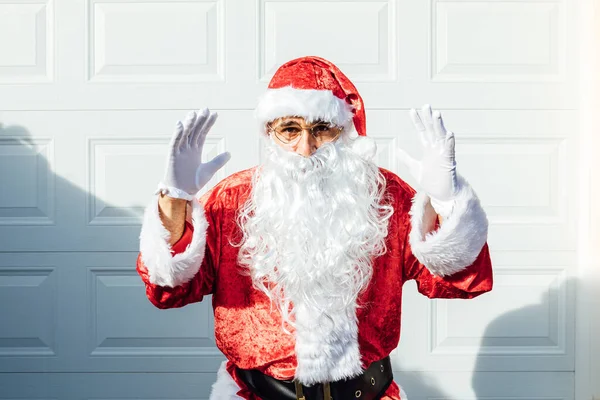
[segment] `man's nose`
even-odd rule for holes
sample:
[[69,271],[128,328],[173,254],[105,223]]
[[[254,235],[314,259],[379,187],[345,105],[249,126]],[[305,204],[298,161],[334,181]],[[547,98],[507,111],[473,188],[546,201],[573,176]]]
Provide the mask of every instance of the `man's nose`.
[[317,142],[313,135],[309,131],[304,131],[300,140],[297,144],[295,151],[296,153],[305,157],[309,157],[317,150],[318,146]]

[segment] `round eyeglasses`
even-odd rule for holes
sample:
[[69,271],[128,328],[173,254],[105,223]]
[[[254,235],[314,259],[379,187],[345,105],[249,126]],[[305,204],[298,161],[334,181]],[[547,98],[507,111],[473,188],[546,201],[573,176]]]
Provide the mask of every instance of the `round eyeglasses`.
[[281,142],[287,145],[295,145],[300,139],[304,131],[308,131],[315,139],[319,144],[332,142],[338,138],[344,127],[335,126],[322,121],[309,126],[303,126],[295,122],[285,122],[274,127],[267,123],[267,125],[269,132],[273,132],[276,138]]

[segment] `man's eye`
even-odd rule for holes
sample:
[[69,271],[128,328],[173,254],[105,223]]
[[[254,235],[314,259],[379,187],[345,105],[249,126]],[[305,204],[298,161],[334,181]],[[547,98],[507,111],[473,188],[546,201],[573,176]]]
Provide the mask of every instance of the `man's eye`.
[[287,127],[283,129],[282,132],[290,134],[294,134],[299,132],[299,129],[295,127]]
[[318,132],[322,132],[327,131],[331,128],[327,125],[323,124],[321,125],[317,125],[314,129]]

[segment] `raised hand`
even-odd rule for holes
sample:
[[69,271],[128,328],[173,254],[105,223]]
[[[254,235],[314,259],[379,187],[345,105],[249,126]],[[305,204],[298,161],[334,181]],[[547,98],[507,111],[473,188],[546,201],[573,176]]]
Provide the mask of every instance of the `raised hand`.
[[398,156],[407,166],[420,187],[430,196],[433,207],[439,212],[452,202],[458,189],[455,155],[455,142],[454,133],[445,129],[440,111],[433,111],[429,105],[424,105],[421,110],[420,115],[415,109],[411,109],[409,113],[419,136],[423,148],[423,157],[420,161],[414,159],[401,149],[397,149]]
[[159,185],[156,193],[161,192],[170,197],[191,200],[197,193],[214,175],[220,169],[229,161],[231,154],[227,152],[220,154],[210,161],[205,163],[202,162],[202,152],[206,137],[217,118],[217,114],[210,112],[208,108],[197,112],[192,111],[188,114],[183,123],[178,121],[169,145],[169,151],[167,159],[165,175],[163,180]]

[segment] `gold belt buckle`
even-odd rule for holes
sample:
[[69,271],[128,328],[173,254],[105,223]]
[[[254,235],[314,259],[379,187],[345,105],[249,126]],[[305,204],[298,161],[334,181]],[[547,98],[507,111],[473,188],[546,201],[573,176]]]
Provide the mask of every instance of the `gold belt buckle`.
[[324,385],[324,400],[332,400],[331,394],[330,383],[328,382],[326,382],[322,385]]
[[306,400],[303,394],[303,390],[302,385],[298,380],[294,380],[295,385],[296,397],[297,400]]
[[[299,381],[295,380],[294,381],[295,385],[296,397],[297,400],[306,400],[305,395],[304,397],[302,385]],[[323,385],[324,396],[324,400],[332,400],[331,393],[330,383],[326,381]]]

